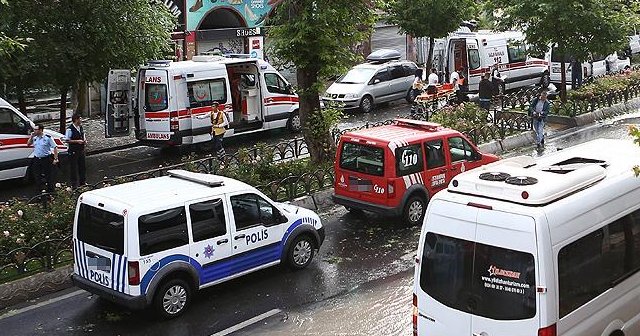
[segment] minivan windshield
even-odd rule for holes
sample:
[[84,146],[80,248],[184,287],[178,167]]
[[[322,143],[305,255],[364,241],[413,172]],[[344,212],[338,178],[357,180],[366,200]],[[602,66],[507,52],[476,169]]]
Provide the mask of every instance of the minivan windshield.
[[348,73],[340,77],[336,82],[344,84],[363,84],[369,81],[369,80],[376,70],[372,68],[352,68]]
[[367,145],[357,144],[359,143],[343,142],[340,158],[340,168],[371,175],[382,176],[384,175],[384,152],[383,148]]
[[534,317],[536,313],[535,266],[533,254],[455,238],[430,232],[426,236],[421,263],[420,278],[420,286],[429,296],[448,307],[471,314],[497,320],[520,320]]
[[77,224],[77,236],[78,240],[90,245],[121,255],[124,253],[124,216],[107,211],[82,203],[79,210]]

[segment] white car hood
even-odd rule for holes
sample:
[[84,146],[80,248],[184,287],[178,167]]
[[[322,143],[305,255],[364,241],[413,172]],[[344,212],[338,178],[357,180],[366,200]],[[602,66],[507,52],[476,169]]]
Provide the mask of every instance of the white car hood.
[[338,94],[357,93],[361,93],[366,85],[367,84],[347,84],[334,82],[327,90],[327,93],[332,94]]

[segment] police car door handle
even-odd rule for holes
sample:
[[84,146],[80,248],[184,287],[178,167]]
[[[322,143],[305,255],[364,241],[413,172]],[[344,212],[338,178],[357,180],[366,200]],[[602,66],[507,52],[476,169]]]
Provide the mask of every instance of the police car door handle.
[[217,242],[217,246],[218,245],[224,244],[229,242],[229,240],[227,239],[221,239],[223,240],[218,240]]
[[235,235],[234,239],[237,240],[245,238],[246,236],[245,234],[241,234],[236,236]]

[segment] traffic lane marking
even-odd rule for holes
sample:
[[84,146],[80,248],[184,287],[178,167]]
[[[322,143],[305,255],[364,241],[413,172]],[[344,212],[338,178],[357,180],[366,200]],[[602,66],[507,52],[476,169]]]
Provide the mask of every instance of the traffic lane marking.
[[237,324],[214,334],[210,336],[225,336],[231,334],[249,326],[256,323],[282,312],[280,309],[273,309],[269,311]]
[[76,290],[76,291],[54,298],[45,301],[29,306],[19,309],[15,310],[11,310],[3,315],[0,315],[0,320],[19,315],[30,311],[36,309],[64,300],[77,296],[81,294],[90,294],[84,290]]

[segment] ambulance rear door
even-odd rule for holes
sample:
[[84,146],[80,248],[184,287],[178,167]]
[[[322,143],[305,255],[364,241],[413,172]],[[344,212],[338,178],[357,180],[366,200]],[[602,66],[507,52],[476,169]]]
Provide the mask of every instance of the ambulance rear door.
[[142,134],[144,139],[153,141],[154,140],[168,141],[174,133],[178,134],[179,128],[179,124],[178,113],[171,117],[169,100],[170,95],[168,81],[168,74],[167,70],[161,69],[147,69],[139,73],[144,78],[144,82],[140,82],[141,87],[139,96],[141,109],[141,113],[143,114],[144,126],[146,130],[146,135]]
[[130,120],[132,108],[131,95],[131,71],[126,69],[124,70],[109,70],[107,89],[108,96],[107,103],[107,113],[105,113],[105,138],[129,136],[130,132]]

